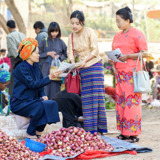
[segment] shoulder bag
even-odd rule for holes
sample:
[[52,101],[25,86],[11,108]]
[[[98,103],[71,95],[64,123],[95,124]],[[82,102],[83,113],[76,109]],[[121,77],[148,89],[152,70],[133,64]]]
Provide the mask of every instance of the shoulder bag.
[[[147,93],[151,92],[151,87],[150,83],[149,74],[147,70],[145,69],[144,71],[143,66],[143,62],[142,53],[140,52],[138,56],[136,67],[136,69],[133,73],[134,90],[134,92],[139,93]],[[140,60],[141,67],[141,71],[137,71],[137,68],[139,60]]]
[[[77,69],[70,71],[68,74],[65,78],[65,86],[68,93],[75,93],[80,94],[80,79],[79,70]],[[73,42],[73,33],[71,34],[72,44],[72,49],[74,57],[75,57],[74,47]]]

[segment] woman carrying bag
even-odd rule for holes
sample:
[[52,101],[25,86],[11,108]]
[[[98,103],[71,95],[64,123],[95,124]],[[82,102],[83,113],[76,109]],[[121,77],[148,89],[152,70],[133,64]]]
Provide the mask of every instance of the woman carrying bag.
[[137,59],[139,55],[140,51],[144,58],[145,55],[146,57],[147,49],[148,49],[146,40],[142,32],[137,29],[133,28],[131,25],[133,22],[131,10],[127,7],[120,9],[116,12],[116,22],[119,29],[122,30],[115,35],[112,44],[112,49],[114,50],[118,48],[120,49],[123,55],[118,59],[121,61],[127,63],[114,62],[111,60],[109,60],[110,63],[115,65],[115,74],[116,82],[115,80],[116,88],[116,94],[115,98],[116,104],[116,113],[117,125],[117,129],[121,131],[121,133],[117,138],[130,142],[135,143],[133,142],[137,142],[140,140],[136,137],[141,134],[141,93],[135,93],[134,91],[133,72],[136,71],[140,71],[141,69],[141,65],[140,61],[137,63]]
[[[59,63],[57,60],[62,61],[66,59],[67,59],[67,52],[66,54],[67,49],[66,45],[62,39],[61,38],[61,31],[58,23],[56,22],[51,22],[48,28],[48,38],[41,41],[41,42],[39,46],[40,62],[39,61],[40,66],[43,76],[45,76],[49,75],[50,69],[52,64],[55,64],[55,68],[56,67],[58,67],[56,64]],[[53,79],[51,82],[51,83],[46,86],[45,87],[45,92],[49,99],[50,101],[60,90],[62,81],[57,79]]]
[[[86,131],[90,131],[92,133],[97,132],[95,133],[101,134],[107,132],[107,124],[105,108],[104,86],[104,78],[102,61],[100,56],[99,55],[98,47],[97,38],[94,31],[90,28],[86,27],[84,27],[84,23],[85,19],[84,14],[80,11],[76,10],[71,14],[70,19],[73,31],[73,39],[72,38],[72,33],[69,37],[67,53],[68,55],[68,59],[72,62],[70,63],[75,63],[75,59],[79,58],[78,59],[78,63],[79,61],[81,64],[79,71],[81,78],[81,90],[82,106],[84,121],[84,128]],[[72,42],[73,41],[74,47],[75,48],[71,48],[73,47]],[[75,55],[74,57],[73,51],[74,49]]]

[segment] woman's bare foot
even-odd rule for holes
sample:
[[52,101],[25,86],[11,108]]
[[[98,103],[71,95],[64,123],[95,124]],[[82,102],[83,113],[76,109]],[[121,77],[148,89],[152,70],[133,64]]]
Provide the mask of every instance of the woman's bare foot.
[[98,137],[99,136],[102,136],[104,134],[101,132],[97,132]]
[[40,138],[43,132],[36,131],[36,135],[39,139]]
[[37,136],[36,135],[32,135],[26,134],[26,138],[28,138],[32,140],[36,140],[37,138]]

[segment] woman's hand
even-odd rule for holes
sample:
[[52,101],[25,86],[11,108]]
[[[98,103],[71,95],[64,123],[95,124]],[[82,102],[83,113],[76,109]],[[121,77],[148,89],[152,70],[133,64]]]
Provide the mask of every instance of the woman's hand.
[[61,71],[56,71],[49,74],[49,79],[51,80],[58,77],[61,73]]
[[47,51],[47,56],[51,56],[51,57],[55,58],[56,52],[52,51],[48,52]]
[[43,96],[42,99],[44,100],[48,100],[48,97],[47,96]]
[[82,68],[85,67],[86,63],[86,60],[84,60],[83,62],[82,60],[80,67],[78,68]]
[[57,54],[54,56],[57,58],[61,57]]
[[110,59],[108,59],[108,62],[112,65],[116,64],[114,63],[116,62]]
[[124,55],[118,58],[118,59],[123,62],[127,61],[128,57],[128,55],[124,54],[122,54]]

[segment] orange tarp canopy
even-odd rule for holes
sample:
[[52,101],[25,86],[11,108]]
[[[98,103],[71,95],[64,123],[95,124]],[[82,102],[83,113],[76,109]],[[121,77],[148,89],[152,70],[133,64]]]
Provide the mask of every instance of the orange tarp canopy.
[[147,17],[151,18],[156,19],[160,18],[160,10],[152,10],[147,12]]

